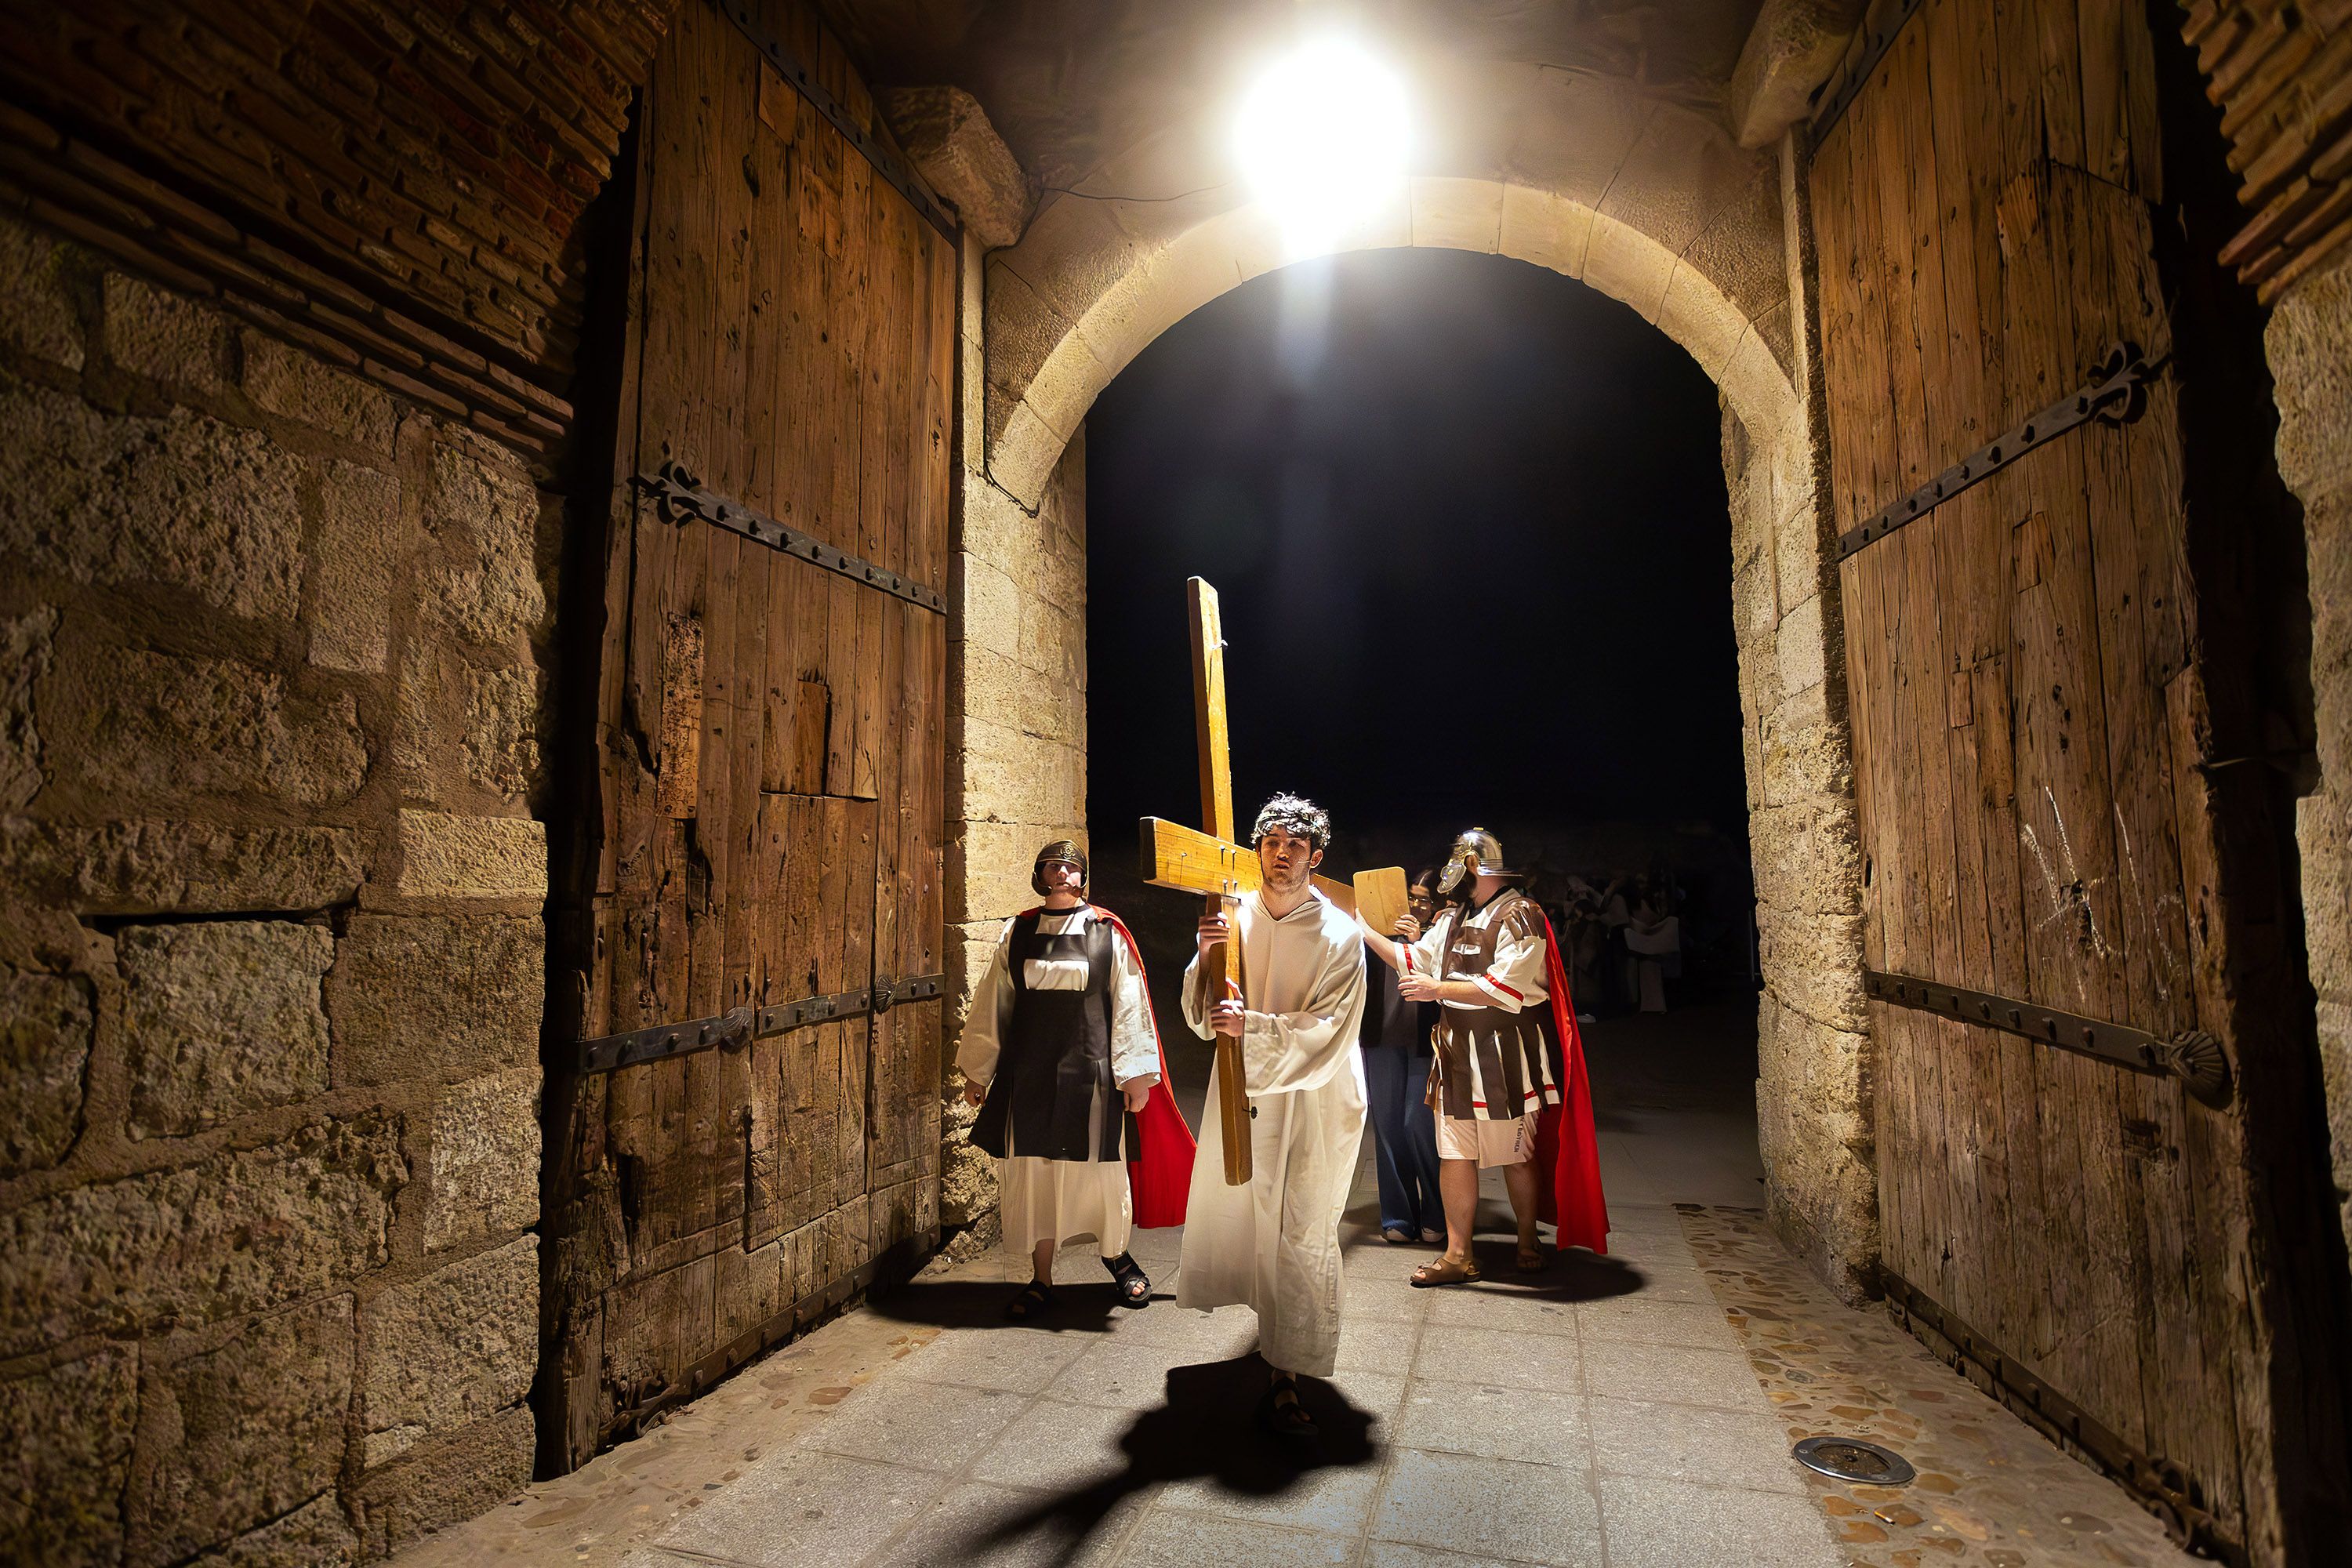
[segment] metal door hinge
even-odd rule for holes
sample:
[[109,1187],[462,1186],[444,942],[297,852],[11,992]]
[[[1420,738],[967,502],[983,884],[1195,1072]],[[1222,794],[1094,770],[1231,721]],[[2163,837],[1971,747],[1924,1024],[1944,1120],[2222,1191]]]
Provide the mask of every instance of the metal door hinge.
[[759,10],[743,0],[715,0],[718,8],[771,64],[914,210],[950,245],[961,243],[959,224],[929,194],[886,139],[858,121],[820,82],[811,69],[770,30]]
[[2230,1061],[2220,1039],[2202,1030],[2182,1030],[2163,1037],[2143,1029],[2053,1009],[2035,1004],[1902,974],[1864,970],[1864,993],[1873,999],[2014,1035],[2040,1044],[2098,1058],[2140,1072],[2177,1077],[2200,1101],[2216,1106],[2227,1099],[2231,1079]]
[[661,521],[677,525],[690,518],[734,531],[751,540],[937,613],[945,614],[944,596],[929,586],[839,550],[751,508],[701,488],[696,478],[675,462],[665,462],[655,475],[637,474],[632,481],[639,492],[654,500]]
[[943,994],[944,973],[878,978],[868,988],[836,994],[820,994],[755,1009],[741,1005],[721,1016],[625,1032],[580,1041],[579,1071],[593,1074],[713,1048],[740,1048],[754,1039],[771,1037],[799,1028],[885,1012],[899,1003],[935,998]]
[[1905,26],[1922,6],[1923,0],[1899,0],[1861,37],[1862,48],[1852,68],[1838,79],[1836,88],[1818,111],[1811,132],[1810,141],[1815,147],[1824,141],[1868,81]]
[[2145,386],[2161,369],[2161,361],[2149,362],[2136,344],[2122,341],[2110,346],[2083,385],[1972,452],[1906,496],[1886,505],[1866,521],[1839,536],[1840,562],[1907,524],[2061,435],[2094,421],[2118,426],[2137,419],[2146,407]]

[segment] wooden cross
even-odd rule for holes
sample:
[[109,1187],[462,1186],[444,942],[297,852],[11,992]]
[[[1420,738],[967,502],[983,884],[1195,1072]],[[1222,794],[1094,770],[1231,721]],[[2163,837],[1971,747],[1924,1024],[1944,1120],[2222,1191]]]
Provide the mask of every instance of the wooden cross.
[[[1140,820],[1143,879],[1151,885],[1204,895],[1207,913],[1231,913],[1231,907],[1262,884],[1261,867],[1254,850],[1236,842],[1232,793],[1222,630],[1216,590],[1201,577],[1188,579],[1193,679],[1204,832],[1149,816]],[[1252,1177],[1251,1127],[1240,1040],[1222,1034],[1216,1037],[1220,1121],[1226,1184],[1245,1184]],[[1203,965],[1203,973],[1215,979],[1220,999],[1245,999],[1241,945],[1236,939],[1212,949]],[[1313,885],[1340,908],[1354,913],[1357,900],[1349,885],[1316,875]]]

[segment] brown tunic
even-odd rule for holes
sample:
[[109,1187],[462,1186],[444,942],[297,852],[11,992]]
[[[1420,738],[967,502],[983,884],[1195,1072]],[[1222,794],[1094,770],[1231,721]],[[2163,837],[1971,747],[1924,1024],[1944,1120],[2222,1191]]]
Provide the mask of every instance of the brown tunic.
[[[1432,1102],[1442,1115],[1457,1120],[1512,1120],[1560,1101],[1559,1050],[1548,1000],[1516,1013],[1491,1006],[1466,1008],[1449,1004],[1442,1006],[1434,1035]],[[1441,980],[1467,980],[1487,973],[1498,942],[1507,932],[1515,940],[1541,939],[1544,931],[1539,910],[1523,893],[1509,889],[1497,895],[1492,919],[1472,927],[1461,913],[1451,916]]]

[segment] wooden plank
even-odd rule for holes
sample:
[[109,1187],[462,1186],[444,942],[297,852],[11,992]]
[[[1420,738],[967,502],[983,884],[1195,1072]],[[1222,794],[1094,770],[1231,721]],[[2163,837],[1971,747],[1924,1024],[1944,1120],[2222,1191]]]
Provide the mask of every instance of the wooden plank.
[[1372,931],[1385,935],[1392,930],[1398,919],[1408,912],[1409,890],[1403,868],[1392,867],[1357,872],[1351,880],[1360,916]]
[[[1947,504],[1938,521],[1941,576],[1957,588],[1948,604],[1948,645],[1967,715],[1952,715],[1948,744],[1951,774],[1962,971],[2015,983],[2021,978],[2007,673],[2010,542],[1999,496],[1980,487]],[[1947,331],[1944,384],[1954,439],[1971,447],[2005,425],[1997,331],[2000,259],[1990,196],[1979,175],[1998,157],[1998,123],[1983,109],[2000,96],[1990,7],[1944,2],[1926,13],[1935,171],[1941,201],[1942,268]],[[2043,1215],[2037,1141],[2032,1132],[2030,1047],[1994,1030],[1973,1029],[1962,1047],[1975,1065],[1969,1143],[1984,1218],[1985,1294],[1998,1300],[2021,1354],[2053,1334],[2041,1247]]]
[[[1931,465],[1921,454],[1914,395],[1912,423],[1902,419],[1906,386],[1916,385],[1916,350],[1908,322],[1907,204],[1889,201],[1885,146],[1893,96],[1907,88],[1882,65],[1849,113],[1849,212],[1857,284],[1851,376],[1853,407],[1864,422],[1849,429],[1875,435],[1854,443],[1855,505],[1871,510],[1915,485]],[[1912,704],[1906,693],[1916,672],[1907,624],[1913,612],[1905,587],[1909,541],[1899,539],[1861,558],[1856,585],[1878,667],[1871,695],[1874,745],[1864,778],[1873,799],[1871,858],[1880,898],[1880,932],[1886,963],[1906,970],[1930,963],[1915,916],[1924,856],[1910,730]],[[1928,1075],[1937,1047],[1932,1021],[1906,1012],[1880,1012],[1886,1108],[1906,1167],[1896,1176],[1889,1254],[1906,1278],[1943,1278],[1949,1251],[1935,1085]]]
[[[1927,55],[1932,29],[1914,25],[1897,41],[1899,79],[1891,87],[1887,110],[1895,176],[1884,183],[1885,221],[1904,286],[1888,293],[1896,331],[1907,331],[1910,353],[1895,355],[1901,429],[1914,444],[1915,458],[1905,481],[1920,481],[1974,444],[1975,411],[1954,405],[1945,289],[1942,205],[1936,177],[1932,92]],[[1961,886],[1948,742],[1950,678],[1958,661],[1947,647],[1945,618],[1967,585],[1948,581],[1944,564],[1954,520],[1941,517],[1904,544],[1900,593],[1910,666],[1904,768],[1918,811],[1919,857],[1927,881],[1904,900],[1915,937],[1937,975],[1964,973],[1957,903]],[[1947,1299],[1984,1302],[1994,1271],[1978,1236],[1986,1204],[1979,1186],[1976,1117],[1983,1100],[1966,1028],[1947,1020],[1922,1018],[1914,1036],[1932,1047],[1919,1060],[1920,1096],[1931,1131],[1926,1142],[1939,1208]]]
[[[2127,983],[2137,1025],[2166,1032],[2199,1022],[2171,782],[2179,773],[2165,687],[2186,661],[2185,586],[2177,574],[2187,548],[2176,395],[2168,374],[2150,389],[2148,411],[2132,426],[2094,432],[2084,448],[2089,465],[2104,683],[2112,717],[2108,739]],[[2120,1076],[2113,1085],[2128,1173],[2143,1220],[2140,1265],[2147,1295],[2141,1373],[2151,1449],[2178,1459],[2206,1485],[2210,1508],[2233,1534],[2243,1536],[2245,1507],[2234,1384],[2237,1315],[2204,1276],[2227,1225],[2211,1199],[2242,1194],[2242,1151],[2192,1138],[2187,1121],[2198,1113],[2172,1084]],[[2169,349],[2146,205],[2127,193],[2096,181],[2074,181],[2077,291],[2101,310],[2085,331]]]

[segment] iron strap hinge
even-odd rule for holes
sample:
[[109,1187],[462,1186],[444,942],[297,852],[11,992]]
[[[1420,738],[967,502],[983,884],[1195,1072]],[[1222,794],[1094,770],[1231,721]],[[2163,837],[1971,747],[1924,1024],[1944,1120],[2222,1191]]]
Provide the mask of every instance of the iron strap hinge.
[[579,1042],[581,1073],[593,1074],[713,1048],[733,1048],[800,1028],[872,1014],[880,1016],[900,1003],[937,998],[944,992],[944,973],[897,978],[878,977],[869,988],[836,994],[814,995],[793,1002],[757,1008],[740,1006],[724,1015],[592,1038]]
[[1935,1350],[1935,1342],[1918,1335],[1916,1324],[1925,1324],[1950,1351],[1936,1350],[1940,1360],[1972,1362],[1993,1381],[2006,1404],[2020,1405],[2089,1456],[2093,1463],[2129,1490],[2162,1521],[2172,1539],[2200,1555],[2242,1568],[2249,1561],[2243,1545],[2223,1530],[2220,1521],[2203,1506],[2202,1488],[2180,1463],[2147,1453],[2132,1445],[2042,1380],[2033,1369],[1993,1342],[1889,1268],[1882,1268],[1878,1278],[1891,1303],[1915,1322],[1910,1331]]
[[2095,1058],[2144,1073],[2179,1077],[2196,1099],[2216,1105],[2227,1097],[2231,1074],[2225,1051],[2217,1037],[2202,1030],[2184,1030],[2163,1037],[2141,1029],[1962,987],[1948,985],[1903,974],[1864,970],[1864,993],[1873,999],[2021,1037],[2045,1046]]
[[1841,562],[2064,433],[2093,421],[2119,426],[2138,418],[2146,405],[2145,385],[2156,376],[2161,363],[2148,361],[2136,344],[2122,341],[2108,347],[2084,384],[1974,451],[1905,497],[1887,505],[1865,522],[1840,535],[1838,554]]
[[816,79],[811,69],[758,21],[748,0],[715,0],[718,9],[764,55],[772,66],[861,154],[881,178],[908,202],[918,214],[952,246],[960,243],[960,226],[919,184],[912,173],[887,141],[866,129]]
[[666,462],[656,475],[637,474],[633,482],[638,490],[655,500],[662,521],[677,524],[690,517],[730,531],[936,613],[945,614],[944,598],[937,590],[841,551],[751,508],[702,489],[695,478],[674,462]]
[[1816,116],[1810,138],[1817,147],[1840,120],[1864,86],[1904,26],[1921,7],[1924,0],[1897,0],[1864,36],[1862,50],[1852,69],[1846,72]]

